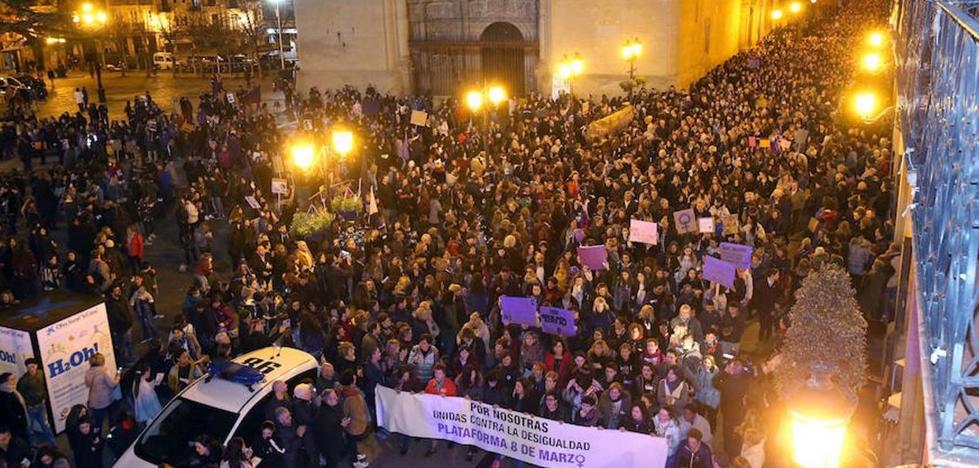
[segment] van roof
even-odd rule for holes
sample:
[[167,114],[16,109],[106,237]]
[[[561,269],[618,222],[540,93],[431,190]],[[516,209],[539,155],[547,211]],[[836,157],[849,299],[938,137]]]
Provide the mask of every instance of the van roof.
[[[277,348],[269,347],[236,357],[232,362],[252,366],[264,372],[264,380],[253,387],[254,392],[245,385],[215,377],[209,381],[204,378],[199,379],[185,390],[181,396],[187,399],[220,409],[237,413],[255,396],[261,396],[271,391],[271,384],[277,380],[286,380],[299,373],[317,367],[317,361],[313,356],[294,348]],[[256,366],[256,359],[259,363],[274,362],[277,366]]]

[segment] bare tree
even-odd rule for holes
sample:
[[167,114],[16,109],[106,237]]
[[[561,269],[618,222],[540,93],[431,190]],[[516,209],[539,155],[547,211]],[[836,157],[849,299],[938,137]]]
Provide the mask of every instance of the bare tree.
[[233,16],[231,27],[237,31],[242,43],[240,47],[245,55],[251,58],[257,66],[258,74],[258,79],[262,79],[262,65],[260,59],[263,43],[266,32],[266,23],[263,14],[262,2],[258,0],[240,0],[238,3],[239,13]]

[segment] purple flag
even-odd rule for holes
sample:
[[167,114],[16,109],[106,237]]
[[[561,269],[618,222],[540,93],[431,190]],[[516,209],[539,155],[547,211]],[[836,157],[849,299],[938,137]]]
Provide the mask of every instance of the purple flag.
[[598,245],[594,246],[579,246],[577,252],[582,264],[594,271],[605,270],[605,263],[607,260],[607,251],[605,245]]
[[752,261],[753,248],[749,246],[725,242],[720,244],[719,249],[720,260],[733,264],[739,268],[746,269],[750,269]]
[[721,284],[729,288],[733,289],[736,271],[736,266],[732,264],[716,258],[712,256],[704,256],[704,278]]
[[499,300],[502,314],[502,321],[506,324],[518,324],[532,326],[537,326],[536,314],[537,304],[535,298],[505,296],[501,296]]
[[568,337],[577,335],[577,331],[573,311],[569,310],[551,307],[541,307],[540,311],[541,315],[541,327],[543,332],[549,334]]

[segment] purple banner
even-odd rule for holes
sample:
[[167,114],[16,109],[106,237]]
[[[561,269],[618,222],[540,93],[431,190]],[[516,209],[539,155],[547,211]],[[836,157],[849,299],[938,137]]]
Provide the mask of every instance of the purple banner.
[[537,326],[537,321],[536,316],[537,304],[535,298],[504,296],[500,296],[500,302],[502,321],[506,324],[518,324],[532,326]]
[[541,328],[544,333],[568,337],[575,336],[577,332],[576,326],[574,320],[574,311],[551,307],[541,307]]
[[708,255],[704,257],[704,279],[719,283],[729,288],[733,288],[736,272],[736,267],[735,265]]
[[749,246],[725,242],[720,244],[719,249],[720,259],[733,264],[742,269],[750,269],[752,261],[753,248]]
[[577,252],[582,264],[594,271],[606,270],[605,264],[607,260],[607,251],[605,245],[598,245],[594,246],[579,246]]

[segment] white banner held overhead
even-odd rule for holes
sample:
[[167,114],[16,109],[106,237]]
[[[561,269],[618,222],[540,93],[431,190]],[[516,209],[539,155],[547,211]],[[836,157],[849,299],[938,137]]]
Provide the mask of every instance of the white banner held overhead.
[[36,357],[33,350],[30,333],[10,328],[0,327],[0,373],[10,372],[18,376],[23,375],[26,370],[25,359]]
[[66,417],[72,406],[79,404],[87,404],[88,390],[83,379],[89,367],[88,360],[98,352],[105,356],[105,366],[111,373],[115,372],[116,364],[104,302],[88,309],[38,331],[37,338],[46,377],[46,383],[55,425],[55,432],[60,433],[65,429]]
[[667,458],[667,443],[665,438],[636,433],[577,426],[537,417],[462,398],[400,392],[378,385],[376,390],[377,423],[390,431],[417,437],[449,440],[457,443],[476,446],[485,450],[540,466],[574,468],[611,467],[620,468],[639,467],[660,468],[664,466]]

